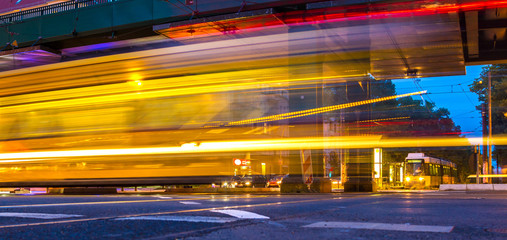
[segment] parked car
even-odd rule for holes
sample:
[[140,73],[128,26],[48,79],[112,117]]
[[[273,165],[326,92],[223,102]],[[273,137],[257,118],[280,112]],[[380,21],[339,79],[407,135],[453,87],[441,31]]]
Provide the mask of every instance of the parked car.
[[333,177],[329,180],[331,180],[332,188],[332,189],[336,189],[343,188],[342,181],[341,182],[341,177]]
[[234,176],[229,179],[222,182],[222,187],[237,188],[244,188],[248,187],[259,188],[265,187],[267,180],[265,176],[261,175],[245,175],[243,176]]
[[252,187],[257,188],[261,188],[265,187],[268,180],[265,175],[252,175]]
[[285,175],[278,175],[274,177],[273,177],[266,183],[266,187],[280,187],[283,179],[287,176],[289,175],[287,174]]
[[251,187],[252,185],[252,178],[248,176],[234,176],[229,180],[227,181],[222,184],[223,187],[237,188],[244,187]]

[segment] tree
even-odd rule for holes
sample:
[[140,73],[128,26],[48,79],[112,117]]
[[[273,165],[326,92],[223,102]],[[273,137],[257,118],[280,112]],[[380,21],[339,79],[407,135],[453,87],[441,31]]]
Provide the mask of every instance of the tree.
[[[448,109],[444,108],[437,108],[435,103],[424,100],[417,100],[410,97],[381,101],[381,102],[344,109],[339,112],[328,113],[326,118],[343,119],[345,124],[346,132],[350,132],[346,129],[354,129],[353,134],[375,134],[382,135],[386,137],[406,137],[429,136],[449,136],[461,134],[460,126],[459,128],[450,117],[450,113]],[[361,84],[347,83],[339,84],[326,90],[327,98],[329,101],[324,104],[328,105],[332,105],[378,98],[397,95],[394,83],[390,80],[376,81],[370,80],[367,88],[368,80],[364,80]]]
[[[456,136],[461,134],[461,130],[450,117],[450,113],[448,109],[444,108],[438,108],[436,104],[422,99],[418,100],[410,97],[383,102],[375,103],[372,108],[372,119],[380,119],[380,120],[371,125],[372,131],[380,133],[385,137],[409,137],[432,136],[444,137],[451,136]],[[473,152],[471,148],[455,148],[443,147],[439,148],[408,148],[384,149],[384,163],[403,161],[406,156],[411,152],[423,152],[427,155],[448,160],[457,164],[460,180],[465,181],[466,177],[475,170],[470,168],[469,159]],[[388,81],[377,81],[372,88],[372,98],[384,97],[388,95],[396,95],[395,85]],[[381,120],[381,119],[394,119],[392,120]]]
[[[372,107],[372,115],[371,120],[379,119],[375,123],[371,125],[373,127],[372,131],[376,131],[387,137],[395,136],[400,137],[430,136],[459,135],[461,132],[460,127],[455,125],[454,121],[450,117],[450,113],[448,109],[444,108],[437,108],[435,103],[424,100],[417,100],[410,97],[406,97],[395,100],[375,103]],[[396,95],[395,85],[389,80],[384,81],[377,81],[372,84],[371,98],[375,98]]]
[[[410,137],[433,136],[443,137],[460,135],[461,131],[451,118],[449,110],[445,108],[438,108],[435,103],[410,97],[405,97],[347,109],[337,112],[329,113],[334,119],[344,119],[344,126],[341,130],[342,134],[368,134],[381,135],[385,137]],[[329,105],[365,100],[368,96],[372,99],[396,95],[396,88],[390,79],[382,81],[370,81],[368,88],[366,81],[360,83],[341,83],[327,90],[330,102],[325,103]],[[384,164],[402,162],[410,152],[423,152],[431,156],[450,160],[458,165],[462,178],[474,171],[469,168],[468,160],[472,153],[472,148],[448,148],[444,147],[431,149],[409,148],[383,149]]]
[[[481,105],[477,106],[477,110],[481,110],[482,104],[487,104],[488,100],[488,83],[489,79],[488,75],[491,74],[491,115],[492,135],[507,134],[507,64],[495,64],[483,67],[481,74],[470,86],[470,90],[478,95],[479,102],[481,102]],[[493,152],[493,157],[498,161],[507,157],[507,146],[495,146]],[[487,128],[489,124],[487,115],[489,111],[485,111],[486,117],[482,122]],[[502,163],[497,163],[501,165]]]

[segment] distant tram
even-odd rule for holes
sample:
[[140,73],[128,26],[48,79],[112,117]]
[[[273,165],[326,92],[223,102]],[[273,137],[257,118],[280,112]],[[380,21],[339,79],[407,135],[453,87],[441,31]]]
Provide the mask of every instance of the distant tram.
[[457,174],[456,164],[449,161],[433,157],[427,156],[423,153],[409,153],[405,160],[405,187],[414,188],[437,187],[441,184],[451,184],[456,182]]

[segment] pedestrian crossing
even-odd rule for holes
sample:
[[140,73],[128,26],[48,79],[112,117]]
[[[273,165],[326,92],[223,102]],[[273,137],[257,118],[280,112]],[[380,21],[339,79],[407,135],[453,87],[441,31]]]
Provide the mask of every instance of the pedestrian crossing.
[[255,213],[247,211],[237,210],[229,210],[225,209],[227,210],[212,210],[211,212],[221,213],[233,216],[234,217],[242,219],[269,219],[269,217],[265,216]]
[[[222,224],[244,220],[250,220],[265,221],[271,225],[275,222],[269,217],[255,212],[237,209],[231,209],[231,207],[221,207],[219,208],[205,208],[194,210],[187,210],[168,212],[159,212],[132,215],[128,216],[92,217],[88,220],[99,219],[105,219],[119,221],[166,221],[196,223],[213,223]],[[365,221],[361,222],[331,221],[318,221],[314,222],[306,221],[297,228],[316,229],[361,229],[391,231],[410,232],[447,233],[453,232],[454,226],[420,225],[416,225],[408,223],[392,223],[370,222]],[[0,220],[7,218],[54,220],[61,219],[61,223],[72,221],[85,221],[88,216],[77,214],[46,213],[38,212],[0,212]],[[200,205],[203,203],[196,201],[179,201],[178,203],[184,205]],[[179,215],[184,212],[200,212],[200,215]]]
[[[144,216],[136,216],[111,218],[112,220],[119,221],[165,221],[182,222],[195,223],[199,222],[204,223],[216,223],[221,224],[244,220],[270,220],[271,218],[254,212],[235,209],[212,209],[207,212],[228,215],[228,217],[223,216],[201,216],[169,214],[170,215],[156,215],[155,212],[152,216],[148,213]],[[338,229],[356,229],[379,230],[390,231],[413,232],[444,233],[451,233],[455,226],[420,225],[415,225],[408,223],[397,224],[395,223],[361,222],[322,221],[299,226],[302,228],[315,228]],[[74,214],[35,213],[7,212],[0,212],[0,218],[19,218],[42,219],[48,220],[65,219],[73,219],[86,217],[84,215]]]

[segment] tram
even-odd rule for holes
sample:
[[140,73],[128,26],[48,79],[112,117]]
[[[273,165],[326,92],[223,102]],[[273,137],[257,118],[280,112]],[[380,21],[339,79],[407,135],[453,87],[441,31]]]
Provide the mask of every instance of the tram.
[[410,188],[426,188],[437,187],[441,184],[451,184],[456,182],[457,174],[456,164],[446,160],[428,156],[423,153],[409,153],[404,162],[405,168],[405,182],[404,186]]
[[[281,92],[259,90],[260,78],[277,78],[277,74],[268,74],[266,67],[237,69],[226,62],[207,67],[208,62],[197,61],[193,48],[188,45],[172,48],[160,49],[58,63],[50,65],[0,72],[3,84],[0,90],[0,186],[6,187],[69,186],[115,186],[127,184],[205,184],[218,183],[224,178],[228,179],[235,174],[233,159],[250,154],[252,171],[261,172],[262,165],[275,172],[281,153],[276,151],[257,153],[244,150],[237,152],[227,149],[227,143],[239,139],[262,139],[286,136],[288,125],[254,124],[242,124],[241,120],[279,114],[287,110],[287,100]],[[221,55],[217,56],[216,49],[203,47],[197,59],[217,58],[226,59]]]

